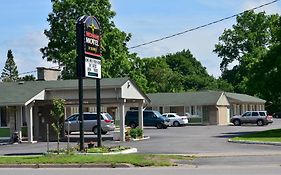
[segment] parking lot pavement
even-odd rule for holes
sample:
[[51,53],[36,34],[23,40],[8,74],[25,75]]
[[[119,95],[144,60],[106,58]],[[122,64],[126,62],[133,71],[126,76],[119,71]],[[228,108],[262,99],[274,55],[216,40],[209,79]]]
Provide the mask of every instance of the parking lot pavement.
[[232,155],[236,154],[237,155],[249,155],[260,154],[269,155],[273,154],[280,153],[281,149],[281,146],[263,145],[255,145],[243,144],[231,143],[227,142],[228,139],[235,136],[247,133],[272,129],[279,128],[281,127],[281,120],[275,119],[273,123],[267,126],[260,127],[255,125],[231,126],[188,126],[176,128],[174,127],[170,127],[166,129],[144,128],[144,135],[150,136],[149,140],[134,142],[117,143],[109,142],[104,143],[110,145],[118,144],[135,147],[137,148],[139,153],[149,153],[172,154],[180,154],[213,155],[219,154],[221,155],[225,154]]
[[[122,145],[134,147],[138,149],[138,153],[174,154],[193,154],[205,156],[221,156],[226,155],[230,156],[237,155],[264,155],[281,154],[281,146],[263,145],[255,145],[231,143],[226,141],[230,138],[242,134],[265,130],[273,129],[281,127],[281,119],[275,119],[273,123],[267,126],[259,127],[255,125],[231,126],[196,126],[174,127],[170,127],[167,129],[157,129],[152,127],[144,129],[144,135],[150,136],[150,139],[141,141],[119,142],[111,141],[104,139],[102,144],[107,146],[118,145]],[[0,146],[0,154],[2,155],[12,153],[39,153],[46,152],[47,148],[46,142],[38,142],[40,143],[32,144],[4,145]],[[71,146],[76,146],[79,139],[78,133],[70,136],[77,139],[71,143]],[[50,143],[50,148],[56,148],[56,142]],[[84,137],[94,138],[94,135],[91,134]],[[112,133],[108,133],[105,137],[112,137]],[[66,148],[66,141],[60,145]]]

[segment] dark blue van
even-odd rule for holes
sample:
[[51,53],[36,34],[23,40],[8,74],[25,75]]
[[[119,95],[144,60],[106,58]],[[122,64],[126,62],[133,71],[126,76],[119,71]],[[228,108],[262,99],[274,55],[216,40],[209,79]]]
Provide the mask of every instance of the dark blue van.
[[[143,113],[143,122],[144,126],[154,126],[158,128],[159,129],[166,129],[169,125],[169,119],[161,115],[158,111],[148,110],[144,110]],[[125,118],[125,123],[126,125],[132,127],[130,128],[134,128],[138,126],[138,111],[134,110],[135,111],[127,111]]]

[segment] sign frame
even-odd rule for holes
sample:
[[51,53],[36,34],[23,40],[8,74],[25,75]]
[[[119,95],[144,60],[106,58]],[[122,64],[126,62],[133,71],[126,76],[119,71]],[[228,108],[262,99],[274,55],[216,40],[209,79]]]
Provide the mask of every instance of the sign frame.
[[[101,60],[102,55],[101,54],[101,29],[100,25],[98,21],[95,17],[91,16],[83,16],[78,19],[77,24],[77,50],[78,54],[77,61],[77,74],[78,76],[80,70],[83,78],[84,77],[97,79],[101,79],[101,63],[100,66],[96,66],[100,70],[94,70],[95,65],[93,65],[86,61],[93,60]],[[81,60],[82,68],[81,66],[79,71],[79,63]],[[96,73],[98,73],[98,75],[96,76],[92,76]]]

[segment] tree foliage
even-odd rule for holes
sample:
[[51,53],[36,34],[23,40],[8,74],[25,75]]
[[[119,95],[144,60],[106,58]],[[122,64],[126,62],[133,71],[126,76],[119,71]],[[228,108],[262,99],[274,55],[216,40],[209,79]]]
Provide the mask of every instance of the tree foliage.
[[62,73],[63,79],[76,78],[76,21],[79,17],[84,15],[95,16],[100,22],[102,29],[102,36],[103,72],[103,77],[119,77],[127,74],[131,66],[129,59],[135,55],[133,54],[129,54],[126,44],[130,38],[130,34],[121,31],[117,28],[112,20],[116,13],[111,10],[111,5],[109,0],[52,0],[52,13],[50,13],[47,20],[50,24],[50,28],[44,32],[49,40],[48,46],[40,49],[43,54],[43,58],[60,64],[64,66],[63,72]]
[[63,129],[64,125],[64,108],[65,100],[61,99],[54,99],[53,102],[53,109],[51,111],[51,115],[53,119],[53,121],[52,126],[55,131],[55,132],[57,136],[57,152],[59,155],[59,150],[60,134]]
[[[280,15],[267,15],[263,12],[259,13],[254,13],[252,10],[237,17],[237,24],[233,25],[232,29],[226,29],[219,39],[219,43],[215,47],[215,51],[222,60],[221,64],[222,78],[234,85],[235,91],[257,96],[268,101],[267,108],[270,112],[281,111],[281,91],[279,87],[281,82],[280,80],[281,74],[281,56],[281,44]],[[227,67],[235,60],[239,63],[231,69]]]
[[110,0],[52,0],[53,9],[47,19],[50,24],[50,28],[44,32],[49,40],[48,46],[41,49],[44,58],[48,61],[56,62],[64,66],[62,74],[63,79],[75,78],[76,74],[76,36],[75,29],[76,21],[80,16],[85,15],[95,16],[100,22],[102,30],[102,73],[102,77],[118,77],[129,76],[134,79],[140,88],[145,92],[177,92],[191,90],[216,89],[231,90],[232,87],[223,80],[218,80],[213,77],[208,75],[206,68],[203,67],[200,62],[195,59],[189,51],[185,51],[154,58],[139,58],[136,54],[128,52],[127,43],[131,39],[131,35],[119,30],[115,25],[113,21],[115,14],[111,9]]
[[19,76],[19,75],[16,64],[14,60],[14,56],[13,55],[12,50],[8,50],[7,55],[7,61],[6,59],[5,65],[3,69],[3,72],[1,74],[1,78],[3,82],[14,82],[18,80]]
[[[215,51],[222,60],[220,66],[222,73],[222,78],[226,80],[234,86],[236,92],[248,93],[247,82],[252,76],[251,70],[255,68],[256,63],[260,62],[260,57],[267,52],[270,46],[274,45],[277,41],[276,36],[278,29],[278,23],[279,15],[267,15],[263,12],[259,13],[256,13],[252,11],[247,11],[241,15],[236,18],[237,23],[231,27],[233,28],[224,30],[223,34],[219,38],[219,43],[215,45]],[[239,63],[231,69],[229,69],[229,65],[234,62]]]
[[36,79],[37,78],[33,75],[25,75],[24,77],[20,77],[19,80],[22,81],[35,81]]
[[[270,102],[268,105],[268,110],[272,112],[281,111],[281,91],[280,87],[281,81],[280,76],[281,78],[281,30],[279,30],[278,33],[277,40],[277,44],[270,47],[268,52],[260,56],[260,61],[255,65],[255,69],[252,70],[252,76],[250,77],[247,85],[249,89],[252,94],[256,94]],[[279,21],[279,26],[281,23],[281,18]]]
[[225,81],[221,79],[216,79],[208,74],[205,67],[202,66],[200,62],[195,59],[188,49],[174,54],[169,54],[164,56],[158,57],[153,58],[135,59],[133,63],[133,69],[130,73],[131,76],[144,91],[149,93],[164,92],[180,92],[184,91],[207,90],[218,90],[231,91],[233,90],[232,86]]

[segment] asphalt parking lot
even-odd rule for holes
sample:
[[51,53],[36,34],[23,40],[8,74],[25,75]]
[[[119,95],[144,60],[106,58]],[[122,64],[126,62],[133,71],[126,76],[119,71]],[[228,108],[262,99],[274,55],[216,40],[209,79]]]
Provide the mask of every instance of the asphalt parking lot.
[[[267,126],[260,127],[255,125],[231,126],[196,126],[174,127],[170,127],[167,129],[145,128],[144,131],[144,135],[151,138],[147,140],[124,142],[117,142],[104,139],[102,144],[107,146],[116,145],[122,145],[134,147],[138,149],[138,153],[175,154],[187,154],[216,155],[266,155],[281,154],[281,146],[245,144],[230,143],[226,141],[231,137],[246,133],[272,129],[281,127],[281,119],[275,119],[273,123]],[[46,142],[38,142],[40,143],[32,144],[4,145],[0,146],[0,155],[18,153],[39,153],[46,152],[47,148]],[[55,148],[57,143],[50,143],[50,148]],[[77,145],[77,140],[71,143],[71,147]],[[94,135],[86,135],[85,138],[94,138]],[[109,132],[105,137],[110,137],[113,136]],[[65,142],[60,145],[66,148],[66,144]],[[72,135],[72,137],[79,137],[79,135]]]
[[167,129],[145,128],[144,131],[144,135],[149,136],[150,139],[141,141],[121,143],[106,142],[103,144],[118,144],[130,146],[137,148],[139,153],[149,153],[172,154],[212,154],[216,155],[221,154],[243,154],[248,155],[255,154],[274,154],[277,152],[281,152],[281,146],[262,145],[250,144],[252,145],[246,144],[231,143],[227,142],[228,139],[235,136],[247,133],[278,128],[281,128],[281,119],[275,119],[273,123],[267,126],[260,127],[255,125],[229,126],[196,126],[174,127],[170,127]]

